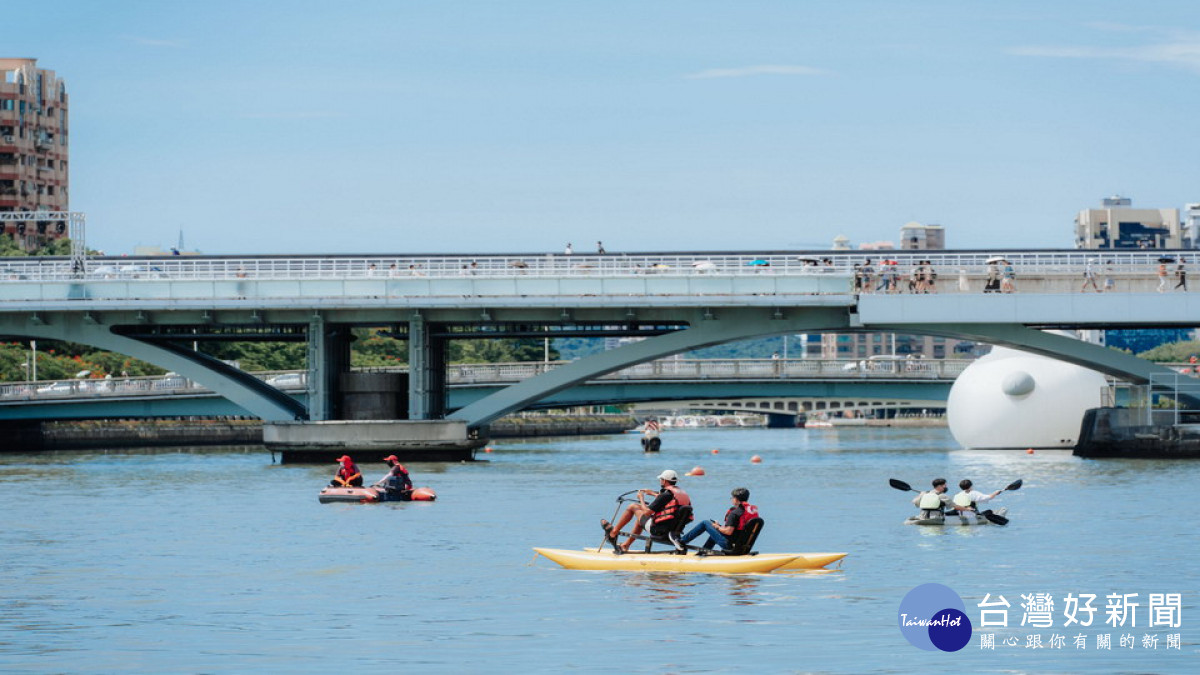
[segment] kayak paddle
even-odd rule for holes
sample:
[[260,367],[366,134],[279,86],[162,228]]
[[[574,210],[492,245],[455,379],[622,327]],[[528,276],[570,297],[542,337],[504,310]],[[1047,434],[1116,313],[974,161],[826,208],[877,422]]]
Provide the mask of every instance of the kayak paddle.
[[912,488],[909,484],[904,482],[893,478],[889,480],[889,485],[894,488],[903,491],[909,491],[920,492]]
[[995,513],[991,510],[985,510],[987,511],[977,512],[977,513],[985,518],[992,523],[1001,526],[1005,525],[1010,521],[1005,517]]

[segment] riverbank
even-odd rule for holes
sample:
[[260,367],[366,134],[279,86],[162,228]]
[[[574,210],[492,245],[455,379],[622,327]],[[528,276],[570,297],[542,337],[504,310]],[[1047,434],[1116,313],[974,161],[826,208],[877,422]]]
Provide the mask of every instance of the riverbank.
[[[174,418],[170,419],[126,419],[47,421],[11,421],[0,423],[0,433],[6,440],[4,450],[27,451],[83,450],[123,447],[145,447],[258,445],[263,443],[262,422],[255,418]],[[490,426],[489,438],[508,438],[618,434],[637,425],[634,416],[621,414],[585,415],[524,414],[501,418]]]

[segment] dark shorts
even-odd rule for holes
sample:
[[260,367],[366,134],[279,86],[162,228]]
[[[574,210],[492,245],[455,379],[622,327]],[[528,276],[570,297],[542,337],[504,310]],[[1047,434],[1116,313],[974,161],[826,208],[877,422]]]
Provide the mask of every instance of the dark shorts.
[[674,520],[669,520],[658,523],[653,522],[653,516],[648,515],[642,517],[642,521],[643,528],[653,536],[658,537],[663,537],[673,529]]

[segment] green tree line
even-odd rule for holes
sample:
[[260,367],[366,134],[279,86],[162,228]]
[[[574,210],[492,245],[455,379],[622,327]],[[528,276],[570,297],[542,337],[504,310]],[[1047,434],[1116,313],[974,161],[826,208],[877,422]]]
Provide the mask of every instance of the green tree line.
[[[36,340],[36,353],[30,340],[0,342],[0,381],[11,382],[29,380],[33,372],[31,366],[35,353],[37,361],[36,375],[39,380],[69,379],[87,370],[83,377],[91,378],[162,375],[164,369],[138,359],[76,343]],[[247,371],[294,370],[307,368],[306,344],[297,342],[211,342],[198,344],[199,351],[215,358],[237,362],[240,368]],[[543,360],[543,342],[537,339],[494,339],[490,340],[454,340],[449,343],[447,357],[450,363],[494,363]],[[361,368],[401,367],[407,365],[407,342],[379,335],[375,330],[355,329],[358,339],[351,344],[351,366]],[[555,360],[560,356],[551,349],[550,359]]]

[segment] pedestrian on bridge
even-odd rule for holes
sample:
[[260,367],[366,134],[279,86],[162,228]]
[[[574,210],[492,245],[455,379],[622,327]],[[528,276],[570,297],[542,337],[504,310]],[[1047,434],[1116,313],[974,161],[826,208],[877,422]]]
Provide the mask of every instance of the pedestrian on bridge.
[[1176,268],[1175,274],[1177,282],[1173,290],[1176,290],[1182,288],[1183,292],[1187,292],[1186,271],[1184,258],[1180,258]]
[[1011,262],[1006,261],[1001,272],[1001,280],[1000,289],[1002,293],[1011,293],[1015,292],[1015,271]]
[[1097,284],[1096,279],[1096,274],[1094,266],[1095,260],[1090,258],[1086,260],[1083,275],[1084,280],[1081,289],[1081,293],[1086,291],[1089,285],[1097,292],[1102,292]]

